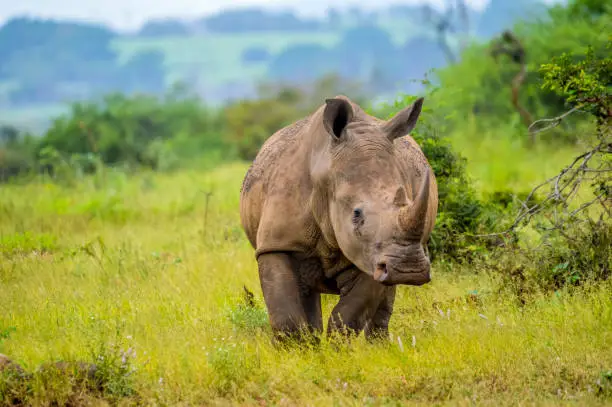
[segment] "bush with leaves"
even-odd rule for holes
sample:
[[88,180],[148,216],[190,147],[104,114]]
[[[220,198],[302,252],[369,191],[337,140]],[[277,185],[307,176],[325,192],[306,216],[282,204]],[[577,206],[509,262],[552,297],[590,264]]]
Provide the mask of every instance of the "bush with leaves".
[[164,141],[187,137],[205,148],[217,148],[222,146],[222,124],[219,119],[218,114],[205,108],[199,99],[183,93],[179,90],[170,93],[163,98],[144,95],[128,96],[120,94],[111,94],[106,96],[99,102],[79,102],[72,105],[70,113],[56,119],[40,142],[39,151],[51,148],[67,158],[74,154],[94,154],[99,156],[104,163],[110,165],[124,163],[129,165],[146,166],[156,169],[162,162],[166,153]]
[[560,233],[551,234],[541,245],[525,248],[514,243],[502,248],[489,252],[484,267],[501,275],[502,289],[510,292],[524,303],[535,293],[556,291],[565,288],[574,287],[609,279],[612,274],[612,224],[608,222],[595,221],[591,219],[585,219],[585,221],[572,224],[570,229],[571,236]]
[[16,128],[9,126],[0,126],[0,182],[3,182],[19,174],[30,172],[36,168],[36,140],[31,135],[22,133]]
[[[512,249],[512,255],[498,267],[511,288],[519,294],[538,288],[545,290],[554,290],[567,286],[579,285],[612,277],[612,221],[611,217],[612,191],[612,90],[609,85],[612,74],[612,52],[603,57],[597,57],[591,47],[587,47],[584,60],[577,60],[568,54],[563,54],[542,65],[543,86],[563,96],[571,109],[557,118],[543,120],[549,128],[557,125],[572,112],[578,109],[588,112],[595,125],[594,134],[583,135],[582,140],[585,150],[580,154],[556,176],[545,181],[534,189],[528,197],[541,196],[538,200],[523,204],[508,232],[513,232],[523,226],[530,226],[539,233],[537,245]],[[612,41],[608,45],[608,50],[612,51]],[[517,262],[520,257],[525,261]]]
[[295,121],[308,115],[323,103],[325,98],[332,97],[340,94],[344,94],[352,98],[356,103],[364,104],[364,94],[359,84],[345,80],[336,75],[326,75],[313,82],[307,82],[304,86],[288,85],[284,83],[270,84],[262,84],[259,89],[257,99],[237,101],[226,106],[223,112],[223,116],[229,139],[240,158],[249,161],[254,159],[261,146],[272,134]]
[[301,96],[297,90],[286,89],[274,96],[255,100],[244,100],[231,104],[224,109],[223,115],[230,139],[240,158],[246,160],[253,160],[262,144],[275,132],[299,118],[302,113],[298,106]]

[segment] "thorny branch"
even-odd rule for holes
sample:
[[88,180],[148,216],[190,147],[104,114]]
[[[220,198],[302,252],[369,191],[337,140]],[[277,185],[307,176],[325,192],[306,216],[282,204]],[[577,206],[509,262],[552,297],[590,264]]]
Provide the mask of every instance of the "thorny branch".
[[[612,153],[612,142],[610,138],[611,132],[609,126],[601,130],[599,143],[590,150],[579,155],[566,167],[558,174],[550,178],[533,188],[525,200],[521,203],[521,207],[511,226],[502,232],[472,236],[477,237],[490,237],[508,234],[516,229],[523,222],[529,223],[534,216],[546,208],[552,206],[554,218],[551,227],[544,227],[543,230],[548,231],[559,230],[565,223],[596,203],[600,204],[603,210],[601,217],[611,217],[612,195],[612,164],[610,160]],[[581,184],[588,181],[595,181],[599,187],[595,198],[582,204],[577,208],[568,212],[569,203],[576,195]],[[536,193],[548,186],[552,190],[541,202],[531,203]],[[567,216],[563,220],[559,220],[558,207],[562,208]],[[589,167],[597,157],[602,162],[595,168]]]
[[[533,135],[546,131],[553,128],[557,126],[568,116],[572,114],[577,111],[582,111],[580,110],[585,104],[581,104],[558,116],[550,119],[543,119],[537,120],[531,123],[528,128],[529,133]],[[539,129],[534,129],[537,125],[546,123],[548,125]]]

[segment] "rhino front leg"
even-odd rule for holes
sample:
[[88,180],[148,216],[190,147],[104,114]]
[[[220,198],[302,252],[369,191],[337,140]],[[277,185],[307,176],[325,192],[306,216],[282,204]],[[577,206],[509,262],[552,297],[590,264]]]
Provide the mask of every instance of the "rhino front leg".
[[384,297],[376,312],[365,328],[365,335],[368,340],[382,339],[388,337],[388,328],[394,305],[396,292],[396,286],[385,287]]
[[258,256],[258,266],[261,286],[269,317],[270,323],[276,339],[299,336],[301,330],[306,329],[308,324],[305,311],[302,305],[297,277],[292,267],[290,255],[283,253],[269,253]]
[[333,309],[329,320],[327,334],[329,336],[335,332],[358,335],[364,328],[366,324],[376,313],[383,299],[386,287],[377,282],[370,276],[356,269],[352,269],[343,273],[337,278],[338,286],[340,290],[340,300],[337,305]]
[[310,330],[314,333],[318,335],[323,331],[322,313],[321,304],[321,294],[313,290],[309,290],[308,294],[303,294],[301,298]]

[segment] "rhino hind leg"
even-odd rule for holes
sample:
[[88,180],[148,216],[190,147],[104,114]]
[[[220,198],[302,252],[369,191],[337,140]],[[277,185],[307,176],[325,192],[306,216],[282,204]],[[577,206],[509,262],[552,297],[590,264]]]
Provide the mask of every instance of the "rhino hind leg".
[[391,287],[386,287],[383,300],[372,318],[368,323],[365,329],[365,336],[370,341],[388,338],[389,335],[388,328],[391,316],[393,312],[393,308],[395,300],[396,290],[396,286],[389,286]]
[[302,296],[296,273],[293,269],[291,256],[287,253],[264,253],[258,257],[259,275],[263,294],[267,309],[272,330],[277,340],[292,339],[300,339],[306,331],[310,331],[307,314],[303,304]]
[[[338,303],[334,308],[329,319],[327,332],[328,336],[338,333],[346,335],[359,335],[372,318],[376,316],[382,301],[383,301],[386,287],[373,280],[372,277],[356,269],[351,269],[341,274],[337,279],[338,285],[340,289],[340,299]],[[386,324],[384,317],[380,319],[382,325]],[[382,311],[380,315],[385,315]]]

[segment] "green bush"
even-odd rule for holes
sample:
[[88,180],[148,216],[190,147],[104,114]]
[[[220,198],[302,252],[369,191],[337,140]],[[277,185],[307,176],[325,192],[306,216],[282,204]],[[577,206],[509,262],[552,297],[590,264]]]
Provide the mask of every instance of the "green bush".
[[35,169],[36,165],[36,159],[35,155],[36,141],[31,135],[22,133],[17,129],[11,126],[0,126],[0,182],[4,182],[17,175],[29,172]]
[[262,144],[275,132],[299,118],[301,113],[296,105],[297,99],[292,101],[280,94],[273,98],[264,98],[256,100],[243,100],[230,105],[224,110],[224,117],[230,138],[240,158],[246,160],[253,160]]
[[224,109],[223,116],[228,133],[228,137],[240,158],[246,160],[253,160],[263,143],[273,134],[285,126],[310,114],[322,104],[326,98],[342,94],[349,96],[356,102],[363,105],[365,100],[361,86],[356,83],[345,80],[335,75],[326,75],[302,87],[291,86],[282,83],[274,85],[265,84],[260,87],[257,99],[240,101],[230,104]]
[[107,165],[123,163],[130,165],[145,166],[155,169],[173,160],[171,146],[167,141],[179,137],[197,140],[205,148],[214,149],[222,147],[222,124],[217,113],[211,111],[205,108],[198,99],[179,93],[171,93],[164,98],[142,95],[130,97],[120,94],[107,95],[101,102],[80,102],[72,105],[70,113],[56,119],[41,141],[39,147],[39,152],[46,148],[52,148],[66,158],[74,154],[96,154]]
[[[504,285],[524,299],[526,294],[536,290],[549,291],[609,279],[612,275],[612,223],[610,219],[610,211],[612,162],[610,158],[612,143],[612,95],[609,79],[612,75],[612,59],[610,52],[604,57],[598,57],[589,45],[582,60],[573,59],[573,55],[563,54],[542,65],[543,86],[563,96],[568,104],[581,107],[595,123],[594,134],[584,135],[584,151],[576,160],[580,165],[568,165],[556,178],[549,180],[548,189],[543,199],[536,203],[526,203],[523,214],[529,214],[528,222],[538,233],[539,246],[524,248],[512,247],[504,254],[505,260],[494,264],[494,269],[500,272]],[[591,192],[591,196],[579,196],[576,191]],[[612,50],[612,40],[607,47]]]
[[567,231],[572,234],[570,240],[560,233],[546,240],[546,244],[535,247],[522,248],[517,245],[513,245],[500,248],[489,253],[484,262],[484,266],[487,270],[491,270],[500,276],[502,289],[509,291],[524,303],[535,293],[556,291],[568,287],[582,286],[591,283],[609,279],[612,275],[612,226],[610,222],[592,221],[574,224]]

